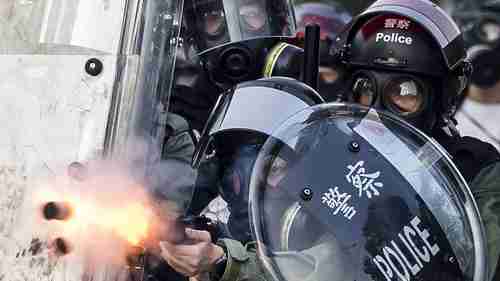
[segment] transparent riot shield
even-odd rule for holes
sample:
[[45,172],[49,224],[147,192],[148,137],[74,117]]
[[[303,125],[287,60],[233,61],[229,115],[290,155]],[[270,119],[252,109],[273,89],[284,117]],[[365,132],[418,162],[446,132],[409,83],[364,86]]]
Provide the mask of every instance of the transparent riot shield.
[[487,269],[484,233],[477,208],[467,185],[442,147],[400,119],[384,113],[353,105],[327,104],[304,110],[285,122],[265,144],[255,165],[250,186],[250,210],[254,236],[259,245],[258,255],[265,272],[277,280],[486,280]]
[[[42,187],[41,182],[55,184],[70,189],[74,186],[67,176],[80,179],[87,163],[104,158],[130,162],[136,174],[146,177],[151,169],[158,168],[159,150],[158,144],[163,137],[163,127],[171,84],[176,47],[178,40],[183,4],[183,0],[1,0],[0,7],[0,58],[2,62],[0,85],[1,99],[0,111],[2,144],[0,148],[0,183],[2,187],[0,233],[0,280],[124,280],[130,276],[120,276],[123,270],[105,262],[91,265],[84,255],[67,258],[53,257],[51,249],[54,228],[60,230],[61,222],[41,222],[39,211],[32,204]],[[113,245],[101,245],[100,252],[113,252]],[[190,190],[185,183],[184,200],[188,201]],[[186,170],[186,179],[186,183],[193,176],[191,170]],[[75,224],[73,232],[88,231]],[[175,169],[186,169],[176,163]],[[109,217],[108,221],[118,223],[116,219]],[[134,217],[127,224],[135,225]],[[76,201],[83,198],[73,194]],[[107,212],[103,211],[99,216],[105,217]],[[121,184],[119,180],[109,185]],[[153,179],[157,183],[163,180]]]

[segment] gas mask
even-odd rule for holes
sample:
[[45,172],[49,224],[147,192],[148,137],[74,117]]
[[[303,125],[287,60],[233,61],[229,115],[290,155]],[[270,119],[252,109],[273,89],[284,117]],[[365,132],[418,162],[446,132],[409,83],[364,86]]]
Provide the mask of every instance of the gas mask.
[[220,193],[222,197],[228,204],[228,208],[231,213],[228,223],[228,227],[231,234],[234,238],[240,241],[246,242],[251,240],[251,236],[247,218],[248,216],[248,189],[252,168],[258,153],[261,145],[251,144],[242,144],[236,148],[236,151],[220,157]]
[[241,82],[261,78],[267,56],[270,50],[280,42],[291,39],[295,26],[290,0],[207,0],[197,1],[193,0],[185,12],[188,27],[192,32],[196,47],[205,69],[213,82],[223,89],[227,89]]
[[387,72],[363,70],[359,70],[353,74],[352,91],[352,101],[362,105],[388,111],[404,119],[417,128],[424,128],[428,125],[433,125],[436,121],[436,112],[432,98],[435,92],[432,79],[419,77],[415,75],[396,73],[398,72]]
[[221,90],[210,80],[207,74],[203,69],[193,47],[188,39],[183,38],[179,43],[177,48],[175,70],[173,78],[173,92],[169,101],[169,111],[177,114],[186,119],[191,129],[201,132],[205,123],[208,118],[211,109],[214,105]]
[[500,4],[496,1],[487,1],[481,0],[477,1],[461,0],[445,1],[442,5],[445,10],[451,15],[461,29],[467,50],[467,54],[469,61],[471,61],[474,67],[474,71],[471,77],[471,82],[476,86],[483,89],[487,89],[493,87],[500,79],[500,63],[497,58],[500,53]]

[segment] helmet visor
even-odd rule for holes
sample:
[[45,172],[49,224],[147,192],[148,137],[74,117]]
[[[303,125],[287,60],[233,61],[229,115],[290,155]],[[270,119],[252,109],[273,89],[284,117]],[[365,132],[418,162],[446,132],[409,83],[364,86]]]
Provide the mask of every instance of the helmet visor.
[[188,9],[188,21],[193,22],[194,33],[196,37],[199,51],[201,53],[211,49],[228,43],[241,41],[263,37],[271,37],[292,36],[295,28],[295,24],[291,5],[288,0],[204,0],[202,1],[196,1]]

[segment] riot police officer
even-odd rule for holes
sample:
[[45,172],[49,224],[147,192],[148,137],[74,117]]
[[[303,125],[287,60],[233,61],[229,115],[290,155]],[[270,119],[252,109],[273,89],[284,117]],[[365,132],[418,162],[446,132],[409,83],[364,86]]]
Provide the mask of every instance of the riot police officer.
[[[498,211],[493,205],[500,200],[499,193],[500,187],[497,180],[500,170],[500,156],[496,149],[489,144],[470,137],[460,137],[453,121],[453,114],[466,86],[467,79],[471,74],[471,68],[466,60],[464,43],[458,27],[440,8],[426,1],[400,1],[399,8],[391,5],[388,1],[381,0],[375,3],[355,20],[344,38],[344,47],[340,50],[342,63],[349,69],[349,79],[345,81],[349,100],[373,108],[385,110],[400,117],[438,141],[451,155],[455,164],[469,184],[479,208],[486,230],[489,254],[488,259],[491,278],[496,267],[500,249],[498,243]],[[427,19],[415,18],[412,11],[418,11],[426,15]],[[387,8],[387,13],[377,13]]]
[[[287,0],[275,1],[253,0],[230,1],[214,0],[192,0],[185,3],[181,48],[178,51],[172,97],[170,103],[169,128],[173,137],[166,140],[163,153],[166,157],[176,154],[185,159],[191,160],[197,139],[201,133],[219,94],[240,82],[261,78],[267,52],[281,40],[292,37],[295,26],[291,2]],[[191,209],[193,214],[197,214],[203,210],[211,200],[218,196],[218,191],[211,179],[207,180],[200,177]],[[211,165],[205,164],[200,169],[205,169]],[[192,142],[188,139],[191,134]]]
[[[192,213],[198,213],[207,201],[220,194],[228,203],[228,208],[231,213],[228,224],[229,237],[217,237],[219,241],[212,241],[213,237],[206,231],[189,230],[185,233],[194,243],[190,245],[174,244],[166,242],[162,243],[164,259],[177,271],[187,276],[197,276],[203,273],[210,273],[211,280],[217,280],[239,273],[239,263],[247,259],[243,245],[251,241],[248,208],[248,189],[252,167],[263,143],[275,128],[289,116],[296,112],[324,101],[316,91],[301,82],[291,78],[275,77],[241,83],[232,90],[221,95],[207,123],[194,155],[194,166],[198,167],[199,175],[193,200]],[[249,261],[255,265],[255,259]]]
[[240,82],[261,78],[267,54],[270,49],[279,42],[292,37],[295,26],[292,7],[288,0],[273,1],[259,0],[238,1],[234,2],[219,0],[190,0],[185,3],[182,28],[175,69],[172,96],[169,102],[169,112],[173,113],[169,127],[170,135],[174,131],[190,132],[194,130],[193,136],[199,136],[220,93],[232,87]]

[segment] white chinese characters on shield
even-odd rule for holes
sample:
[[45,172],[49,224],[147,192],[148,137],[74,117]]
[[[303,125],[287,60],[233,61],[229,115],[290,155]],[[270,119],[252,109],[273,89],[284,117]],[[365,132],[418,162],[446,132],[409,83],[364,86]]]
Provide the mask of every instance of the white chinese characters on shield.
[[346,193],[340,193],[338,186],[333,188],[329,188],[328,192],[324,193],[322,197],[322,203],[329,207],[330,209],[334,210],[333,215],[342,215],[350,221],[356,214],[356,209],[352,206],[349,205],[349,201],[351,200],[352,196]]
[[360,161],[353,165],[348,165],[347,168],[349,172],[346,176],[346,180],[356,189],[359,197],[363,197],[364,194],[370,200],[373,196],[379,196],[380,194],[379,189],[383,187],[383,183],[376,180],[380,177],[380,172],[378,171],[371,173],[367,172],[364,166],[364,161]]

